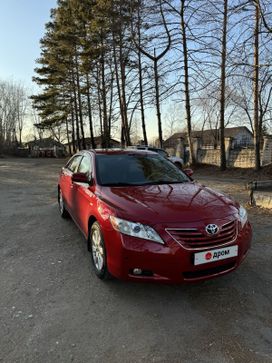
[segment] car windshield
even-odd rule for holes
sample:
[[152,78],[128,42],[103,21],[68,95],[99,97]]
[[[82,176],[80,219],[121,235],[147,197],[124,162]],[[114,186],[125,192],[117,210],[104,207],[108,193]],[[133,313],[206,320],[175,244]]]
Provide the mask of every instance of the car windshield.
[[187,176],[168,160],[158,155],[134,154],[101,154],[96,156],[96,172],[98,184],[105,186],[118,186],[164,184],[182,183],[190,181],[190,180]]

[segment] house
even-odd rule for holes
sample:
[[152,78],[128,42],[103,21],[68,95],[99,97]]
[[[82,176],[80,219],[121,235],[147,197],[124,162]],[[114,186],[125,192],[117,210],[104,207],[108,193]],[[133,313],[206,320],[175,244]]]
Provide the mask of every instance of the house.
[[[246,126],[239,127],[225,128],[225,138],[232,138],[232,147],[236,148],[239,147],[247,147],[253,145],[253,134]],[[209,130],[192,131],[192,138],[199,138],[201,142],[202,148],[216,148],[219,146],[220,138],[220,130],[216,129],[207,129]],[[180,139],[184,139],[183,140],[186,146],[187,144],[187,137],[185,132],[180,132],[174,134],[164,142],[164,148],[171,148],[176,149]]]
[[33,140],[26,143],[25,144],[29,151],[30,156],[35,157],[62,157],[66,155],[66,150],[64,145],[50,137],[46,138]]

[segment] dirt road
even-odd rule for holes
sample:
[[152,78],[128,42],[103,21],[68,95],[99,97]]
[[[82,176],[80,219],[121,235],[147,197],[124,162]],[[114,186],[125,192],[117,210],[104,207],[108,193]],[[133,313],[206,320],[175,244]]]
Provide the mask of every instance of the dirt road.
[[[249,213],[254,226],[254,240],[250,254],[242,266],[234,273],[202,284],[179,286],[171,286],[120,282],[116,280],[105,283],[96,278],[91,268],[90,260],[83,237],[72,222],[63,220],[59,217],[56,199],[56,185],[58,172],[63,162],[58,160],[2,159],[0,165],[0,362],[36,363],[71,362],[81,363],[94,362],[168,362],[224,363],[229,362],[272,362],[272,213],[251,209]],[[214,177],[201,173],[195,177],[207,185],[231,193],[241,201],[245,201],[247,197],[243,187],[244,180]]]

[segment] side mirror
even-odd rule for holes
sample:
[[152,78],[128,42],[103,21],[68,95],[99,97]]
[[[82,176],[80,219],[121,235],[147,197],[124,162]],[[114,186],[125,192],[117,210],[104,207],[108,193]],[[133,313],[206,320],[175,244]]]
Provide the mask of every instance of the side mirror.
[[72,176],[72,182],[86,183],[91,185],[92,184],[92,180],[87,174],[78,172],[79,173],[74,173]]
[[183,170],[186,175],[190,177],[192,176],[194,172],[193,171],[192,169],[185,169]]

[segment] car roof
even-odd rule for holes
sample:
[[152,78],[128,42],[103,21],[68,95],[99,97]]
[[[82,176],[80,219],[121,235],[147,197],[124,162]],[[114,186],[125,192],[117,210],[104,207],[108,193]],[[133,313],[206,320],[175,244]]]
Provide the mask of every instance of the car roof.
[[162,151],[166,152],[165,151],[164,149],[150,146],[137,146],[137,150],[147,150],[154,151],[152,150],[157,151]]
[[115,148],[109,149],[103,148],[105,149],[99,149],[83,150],[79,152],[79,154],[86,153],[84,152],[93,153],[99,155],[110,155],[135,154],[144,155],[151,154],[155,155],[158,153],[152,152],[154,151],[143,149],[145,150],[133,149],[127,149]]

